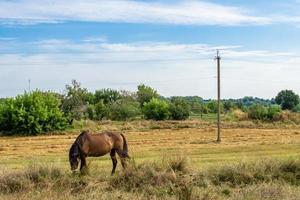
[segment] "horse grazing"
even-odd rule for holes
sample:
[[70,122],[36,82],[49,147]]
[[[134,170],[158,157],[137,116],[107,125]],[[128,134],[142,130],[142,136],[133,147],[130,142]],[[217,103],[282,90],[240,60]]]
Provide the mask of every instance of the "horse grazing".
[[76,139],[72,145],[69,152],[69,160],[72,172],[78,168],[79,160],[81,161],[80,172],[86,165],[86,157],[99,157],[104,155],[110,152],[110,158],[111,156],[113,166],[111,174],[114,175],[117,163],[116,153],[119,155],[123,169],[126,167],[126,158],[130,158],[128,154],[128,147],[126,139],[124,135],[120,133],[109,132],[105,132],[98,134],[92,134],[88,131],[83,131]]

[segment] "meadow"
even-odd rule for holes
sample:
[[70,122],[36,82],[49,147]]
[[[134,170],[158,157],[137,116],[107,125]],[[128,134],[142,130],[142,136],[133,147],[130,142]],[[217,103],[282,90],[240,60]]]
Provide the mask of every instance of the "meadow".
[[[102,199],[107,199],[109,195],[111,199],[244,199],[249,196],[249,199],[278,199],[276,194],[269,196],[261,196],[264,192],[268,193],[283,190],[282,199],[300,199],[296,195],[300,181],[300,166],[299,162],[300,148],[300,128],[297,124],[265,123],[249,121],[237,122],[225,122],[223,126],[221,143],[216,143],[216,132],[215,125],[211,120],[192,119],[184,121],[150,121],[142,120],[123,122],[104,121],[100,122],[86,121],[76,122],[73,129],[41,136],[0,136],[0,190],[2,199],[88,199],[96,197]],[[129,152],[133,159],[130,164],[131,168],[129,175],[124,173],[119,162],[116,176],[110,178],[111,162],[109,155],[98,158],[88,158],[89,173],[84,176],[78,174],[72,175],[69,168],[68,153],[70,146],[79,133],[86,128],[95,132],[110,130],[123,132],[127,138],[129,145]],[[243,174],[252,177],[251,173],[257,171],[255,163],[262,162],[261,166],[273,165],[272,169],[281,169],[281,165],[291,165],[295,168],[291,176],[296,178],[292,181],[273,181],[273,175],[268,175],[269,181],[260,181],[254,180],[252,184],[242,184],[232,185],[233,177],[219,184],[214,184],[215,177],[214,173],[233,170],[232,176],[241,174],[240,170],[244,170]],[[151,175],[141,174],[136,177],[145,177],[149,176],[147,180],[151,180],[156,172],[162,176],[160,182],[166,179],[169,185],[165,188],[158,183],[151,183],[149,187],[143,188],[132,186],[132,190],[123,186],[135,181],[142,182],[144,180],[136,180],[135,175],[140,169],[143,173],[154,171]],[[28,183],[24,182],[24,176],[28,171],[38,177],[43,176],[41,180]],[[187,185],[183,177],[192,177],[205,183],[205,187],[198,183]],[[186,166],[189,170],[182,172],[169,167],[171,162]],[[54,185],[59,184],[67,185],[65,189],[53,189]],[[53,170],[59,176],[53,179],[51,174]],[[167,173],[171,169],[171,173],[164,178],[163,173]],[[23,184],[31,187],[23,189]],[[73,192],[76,188],[82,192]],[[182,187],[179,182],[184,181]],[[178,178],[172,179],[173,175]],[[253,194],[252,190],[258,192]],[[176,161],[167,161],[171,159]],[[245,198],[240,195],[246,195]]]

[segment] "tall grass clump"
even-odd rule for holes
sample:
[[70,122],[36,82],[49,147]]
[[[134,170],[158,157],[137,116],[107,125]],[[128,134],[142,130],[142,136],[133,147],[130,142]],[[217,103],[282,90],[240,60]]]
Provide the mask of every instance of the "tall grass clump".
[[22,171],[14,172],[6,174],[0,177],[0,194],[7,194],[37,190],[44,190],[42,189],[52,190],[57,192],[69,190],[70,191],[78,191],[84,188],[87,184],[84,179],[82,179],[78,176],[72,176],[66,173],[61,169],[56,167],[36,166],[32,166]]
[[183,195],[184,192],[187,196],[191,191],[191,186],[190,184],[192,180],[188,174],[189,170],[188,162],[184,159],[186,158],[177,158],[165,160],[161,163],[157,162],[145,162],[137,165],[133,160],[126,170],[122,173],[117,176],[112,178],[110,183],[113,188],[117,188],[129,192],[142,192],[148,195],[154,195],[158,196],[169,195]]
[[258,162],[249,164],[241,163],[239,165],[231,166],[225,166],[219,169],[210,170],[208,177],[214,185],[219,185],[226,184],[232,187],[261,183],[266,182],[280,182],[298,186],[300,185],[300,159],[294,160],[290,160],[281,161],[277,160],[262,160]]

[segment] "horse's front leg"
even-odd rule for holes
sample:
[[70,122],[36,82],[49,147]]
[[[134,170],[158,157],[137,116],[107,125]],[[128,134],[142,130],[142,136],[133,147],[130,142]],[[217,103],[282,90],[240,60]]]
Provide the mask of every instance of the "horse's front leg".
[[86,165],[86,156],[82,155],[81,157],[80,155],[81,162],[80,167],[80,171],[82,171],[82,170]]

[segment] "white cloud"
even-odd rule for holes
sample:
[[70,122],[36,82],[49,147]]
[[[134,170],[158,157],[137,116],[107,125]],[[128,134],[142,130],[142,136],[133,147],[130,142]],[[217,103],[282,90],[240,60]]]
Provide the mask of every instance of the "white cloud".
[[117,22],[140,23],[180,24],[187,25],[224,25],[267,24],[271,23],[271,18],[253,16],[247,12],[244,8],[225,6],[204,1],[177,1],[171,4],[155,2],[145,2],[129,0],[83,0],[42,0],[16,0],[14,1],[0,1],[0,18],[2,23],[10,24],[14,24],[18,23],[23,24],[48,23],[55,23],[63,21],[81,21],[104,22]]
[[[253,51],[247,51],[242,47],[233,45],[223,46],[216,46],[205,44],[181,44],[165,42],[115,43],[103,42],[76,42],[52,39],[19,45],[26,48],[30,47],[35,52],[30,54],[13,53],[0,55],[1,72],[0,77],[0,86],[1,96],[14,95],[27,88],[27,82],[30,77],[33,87],[62,91],[64,86],[72,79],[76,79],[91,90],[108,87],[118,89],[136,90],[136,85],[143,82],[156,88],[161,94],[169,96],[174,95],[198,95],[208,98],[215,98],[216,80],[215,81],[216,68],[213,59],[217,48],[221,49],[222,61],[222,96],[235,98],[250,95],[271,98],[281,89],[290,88],[300,93],[297,73],[300,62],[295,53],[287,52],[275,52],[259,50]],[[11,46],[11,41],[6,43]]]

